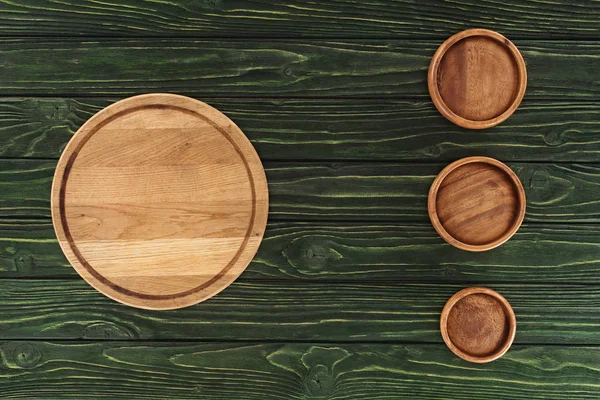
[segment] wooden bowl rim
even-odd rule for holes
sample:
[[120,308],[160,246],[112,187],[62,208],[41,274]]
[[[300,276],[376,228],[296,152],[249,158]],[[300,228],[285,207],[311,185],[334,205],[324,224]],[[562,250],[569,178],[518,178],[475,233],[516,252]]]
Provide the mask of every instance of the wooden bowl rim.
[[[448,348],[455,354],[464,360],[475,363],[487,363],[498,359],[504,355],[509,349],[514,341],[516,333],[516,317],[513,309],[509,302],[499,293],[491,289],[484,287],[468,287],[456,293],[448,300],[443,309],[440,320],[440,328],[443,339]],[[458,302],[468,296],[475,294],[484,294],[493,297],[501,303],[508,318],[509,322],[509,331],[504,345],[496,352],[483,357],[474,356],[459,349],[452,341],[449,336],[447,326],[448,318],[451,310]]]
[[[499,33],[494,31],[479,28],[475,28],[462,31],[452,36],[443,43],[436,51],[431,61],[428,72],[428,87],[430,95],[434,104],[440,113],[450,121],[459,126],[469,129],[484,129],[492,127],[501,123],[511,116],[519,106],[525,94],[527,83],[527,74],[525,62],[520,52],[514,44],[508,39]],[[448,49],[461,40],[473,36],[482,36],[491,38],[503,44],[511,53],[517,65],[519,76],[519,89],[512,104],[501,114],[491,119],[479,121],[465,118],[455,113],[447,106],[439,92],[437,83],[439,66]]]
[[[520,227],[524,219],[526,207],[526,198],[523,186],[517,175],[505,164],[493,158],[481,156],[471,156],[456,161],[450,164],[443,169],[434,180],[430,189],[428,197],[428,213],[433,226],[439,235],[448,243],[460,249],[475,252],[487,251],[497,247],[509,240],[517,231]],[[452,172],[456,169],[468,163],[484,163],[492,165],[500,169],[509,176],[518,193],[519,209],[517,217],[509,229],[499,238],[491,242],[479,245],[476,245],[463,242],[453,237],[444,227],[437,215],[437,197],[440,186],[444,179]]]

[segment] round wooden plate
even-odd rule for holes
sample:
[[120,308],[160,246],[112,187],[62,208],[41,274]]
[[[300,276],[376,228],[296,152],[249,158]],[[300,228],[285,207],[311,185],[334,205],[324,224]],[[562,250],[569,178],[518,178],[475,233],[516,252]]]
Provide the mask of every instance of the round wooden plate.
[[483,29],[470,29],[452,36],[442,44],[433,57],[428,72],[428,86],[430,95],[436,107],[445,118],[462,127],[472,129],[485,129],[501,123],[514,113],[524,96],[527,82],[526,66],[522,56],[513,43],[499,33]]
[[175,309],[198,303],[223,290],[241,274],[256,253],[264,233],[268,211],[268,192],[265,174],[259,157],[242,131],[224,114],[202,102],[186,97],[169,94],[150,94],[124,99],[102,110],[83,125],[69,142],[58,163],[52,187],[52,219],[59,242],[68,260],[88,283],[110,298],[135,307],[150,309]]
[[469,157],[457,161],[447,166],[435,179],[429,191],[428,204],[428,213],[434,227],[440,236],[449,243],[458,248],[470,251],[486,251],[503,244],[518,230],[524,218],[526,205],[525,192],[520,180],[509,167],[497,160],[486,157]]
[[514,340],[516,332],[516,319],[513,309],[507,300],[498,293],[490,289],[481,287],[472,287],[461,290],[450,298],[443,309],[440,322],[440,327],[443,339],[452,352],[458,356],[470,362],[481,363],[491,362],[499,358],[507,352]]

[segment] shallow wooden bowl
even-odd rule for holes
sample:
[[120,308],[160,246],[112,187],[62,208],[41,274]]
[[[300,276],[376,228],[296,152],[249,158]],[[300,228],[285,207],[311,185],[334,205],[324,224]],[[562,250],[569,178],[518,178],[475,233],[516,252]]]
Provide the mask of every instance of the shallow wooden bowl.
[[259,247],[266,225],[268,210],[268,195],[266,178],[260,159],[246,136],[229,118],[205,103],[186,97],[169,94],[150,94],[122,100],[102,110],[82,126],[68,144],[59,161],[54,177],[51,203],[53,223],[60,245],[71,264],[88,283],[110,298],[135,307],[150,309],[174,309],[198,303],[220,292],[237,278],[250,262]]
[[521,102],[525,93],[527,81],[526,67],[522,56],[514,44],[497,32],[483,29],[470,29],[452,36],[441,45],[432,58],[428,73],[428,89],[433,102],[442,115],[455,124],[470,129],[483,129],[495,126],[513,114]]
[[429,217],[435,229],[442,238],[457,248],[469,251],[484,251],[492,249],[506,242],[519,228],[524,218],[526,205],[525,192],[520,180],[509,167],[497,160],[486,157],[469,157],[457,161],[444,168],[434,181],[429,191],[428,204]]
[[507,300],[498,293],[490,289],[481,287],[472,287],[461,290],[450,298],[443,309],[440,322],[440,327],[443,339],[450,350],[460,357],[470,362],[481,363],[491,362],[501,357],[508,351],[514,340],[516,332],[516,319],[513,309]]

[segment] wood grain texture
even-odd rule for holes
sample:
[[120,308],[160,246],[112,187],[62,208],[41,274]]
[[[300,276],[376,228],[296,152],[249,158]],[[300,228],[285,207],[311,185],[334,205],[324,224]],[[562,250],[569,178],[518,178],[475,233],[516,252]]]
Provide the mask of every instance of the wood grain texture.
[[53,224],[61,247],[72,265],[89,284],[110,298],[131,306],[150,309],[171,309],[189,306],[208,299],[223,290],[242,273],[255,255],[264,234],[268,213],[268,193],[265,173],[259,157],[244,133],[220,111],[195,99],[169,94],[150,94],[124,99],[102,110],[84,124],[69,142],[58,163],[53,181],[51,203]]
[[428,89],[433,102],[442,115],[450,121],[460,126],[470,129],[484,129],[492,127],[504,121],[514,113],[524,97],[527,84],[527,72],[524,60],[520,52],[510,40],[495,31],[483,29],[468,29],[451,36],[438,48],[431,61],[428,72]]
[[[0,42],[0,88],[4,96],[133,95],[154,92],[172,92],[202,99],[236,97],[296,97],[323,98],[340,97],[379,98],[417,98],[429,100],[426,81],[429,62],[440,42],[415,40],[351,41],[213,40],[104,40],[98,41],[5,39]],[[526,60],[529,73],[528,98],[556,99],[563,101],[570,99],[600,99],[599,42],[547,41],[523,41],[515,42]]]
[[[510,241],[492,252],[472,254],[459,251],[442,241],[429,223],[417,224],[386,224],[281,222],[268,224],[265,237],[255,258],[239,279],[247,281],[269,279],[328,281],[390,280],[394,281],[495,282],[565,282],[600,283],[600,227],[593,225],[523,225]],[[0,222],[0,278],[33,278],[40,277],[67,278],[78,276],[62,254],[49,221],[4,220]]]
[[41,221],[35,220],[1,220],[0,225],[0,269],[0,277],[4,277],[67,276],[76,276],[74,270],[64,256],[58,244],[51,222],[46,220]]
[[428,214],[434,228],[445,241],[460,249],[473,252],[488,251],[501,245],[511,238],[521,225],[525,216],[526,196],[522,183],[513,171],[505,164],[493,158],[473,156],[458,160],[448,165],[437,175],[430,188],[428,198]]
[[[336,163],[305,165],[277,163],[267,163],[266,170],[273,202],[270,211],[271,219],[325,220],[427,221],[426,210],[427,193],[434,178],[442,169],[442,165],[430,164]],[[600,166],[593,164],[565,164],[561,165],[530,163],[525,164],[508,163],[524,184],[527,200],[526,222],[596,222],[600,220],[600,201],[596,195],[600,181]]]
[[[597,185],[600,174],[598,114],[599,80],[598,4],[594,1],[477,1],[320,2],[294,0],[281,4],[259,0],[124,0],[120,2],[59,0],[0,1],[0,90],[6,101],[0,99],[0,157],[56,158],[75,130],[96,111],[123,96],[159,91],[189,94],[219,108],[240,125],[269,164],[278,200],[264,247],[239,282],[205,304],[174,312],[133,310],[103,297],[75,276],[60,251],[48,223],[50,182],[54,161],[0,161],[0,289],[0,362],[1,398],[172,398],[243,399],[536,398],[600,398],[598,314],[600,271],[600,227],[573,223],[600,222]],[[441,41],[457,31],[474,26],[496,29],[517,42],[533,75],[527,100],[511,119],[483,135],[463,131],[442,120],[429,101],[425,83],[427,64]],[[427,222],[424,199],[431,180],[446,163],[476,153],[507,161],[530,161],[514,165],[530,194],[530,222],[502,248],[468,257],[441,241]],[[444,347],[437,324],[442,305],[452,293],[470,284],[489,284],[488,278],[511,283],[489,285],[508,297],[519,316],[520,329],[516,344],[503,359],[483,367],[467,365]],[[426,165],[397,163],[404,160],[437,161]],[[430,280],[431,284],[405,284],[407,280]],[[423,343],[402,347],[403,340]],[[214,343],[179,343],[205,339]],[[569,224],[544,225],[545,221]],[[539,282],[572,282],[560,285]]]
[[[326,283],[270,281],[260,282],[236,282],[217,296],[199,305],[173,311],[151,311],[131,308],[109,299],[79,279],[74,281],[52,280],[3,280],[0,291],[0,322],[3,328],[0,334],[1,339],[126,339],[268,341],[274,340],[305,341],[399,341],[443,343],[439,328],[440,314],[447,299],[467,285],[452,284],[342,283]],[[595,285],[566,285],[528,284],[525,291],[522,284],[485,284],[500,293],[511,303],[518,318],[517,344],[600,344],[600,287]]]
[[550,3],[542,1],[525,2],[517,0],[502,1],[492,0],[481,1],[467,0],[440,2],[433,0],[415,0],[388,2],[385,6],[374,0],[365,1],[343,0],[334,3],[299,0],[276,3],[260,0],[245,1],[241,0],[177,0],[173,1],[127,0],[118,2],[29,0],[12,1],[4,0],[0,4],[0,33],[4,36],[12,35],[45,36],[151,36],[286,37],[381,37],[398,38],[429,37],[443,39],[461,30],[473,27],[482,27],[498,30],[507,35],[522,38],[586,38],[597,39],[597,27],[599,23],[600,6],[593,0],[577,1],[561,0]]
[[49,198],[51,183],[51,177],[56,165],[56,161],[46,162],[32,161],[19,161],[11,160],[9,161],[0,162],[0,215],[5,216],[48,216]]
[[[274,221],[285,220],[325,221],[329,220],[374,221],[416,221],[427,222],[427,194],[433,180],[445,165],[437,164],[324,162],[318,163],[292,162],[268,162],[264,164],[269,185],[270,203],[269,218]],[[517,174],[524,185],[527,197],[527,210],[525,222],[560,222],[565,223],[600,222],[600,200],[596,194],[600,183],[600,164],[507,163]],[[0,160],[0,217],[24,216],[45,218],[50,216],[50,187],[56,163],[52,161],[30,160]]]
[[400,396],[415,399],[450,398],[459,400],[508,398],[517,399],[593,399],[600,395],[598,361],[600,350],[596,347],[514,346],[501,360],[484,366],[470,365],[456,357],[442,345],[328,344],[239,344],[225,343],[203,344],[179,343],[64,343],[19,341],[1,343],[0,350],[5,379],[0,392],[6,398],[26,398],[35,390],[36,398],[66,397],[116,399],[149,399],[164,398],[193,399],[204,398],[229,400],[234,399],[280,400],[287,399],[388,399]]
[[[476,132],[464,130],[444,120],[430,102],[384,100],[372,101],[358,100],[279,100],[209,99],[208,103],[227,114],[247,135],[264,160],[316,160],[320,159],[363,160],[430,160],[451,161],[475,154],[487,155],[504,161],[600,161],[600,106],[594,102],[568,102],[524,101],[516,114],[502,124],[490,130]],[[81,125],[94,114],[119,99],[117,98],[0,98],[0,157],[58,158],[67,142]]]
[[517,325],[515,314],[510,304],[502,295],[495,291],[484,287],[469,287],[458,292],[451,297],[442,310],[440,322],[440,330],[445,343],[453,353],[468,361],[476,363],[486,363],[497,360],[506,353],[514,341]]

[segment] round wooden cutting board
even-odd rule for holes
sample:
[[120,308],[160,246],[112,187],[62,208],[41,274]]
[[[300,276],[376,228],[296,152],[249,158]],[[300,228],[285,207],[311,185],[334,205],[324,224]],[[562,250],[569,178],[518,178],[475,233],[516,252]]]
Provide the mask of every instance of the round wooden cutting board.
[[483,29],[469,29],[453,36],[443,43],[433,56],[428,73],[428,87],[433,102],[442,115],[455,124],[470,129],[485,129],[501,123],[514,113],[524,96],[527,82],[526,66],[522,56],[514,44],[497,32]]
[[467,251],[484,251],[492,249],[506,242],[519,228],[524,218],[526,205],[525,192],[520,180],[510,168],[501,162],[492,158],[475,156],[462,159],[455,162],[443,169],[433,182],[428,196],[428,212],[433,226],[443,239],[454,246]]
[[131,306],[149,309],[175,309],[198,303],[218,293],[234,281],[248,265],[257,251],[265,230],[268,211],[268,192],[265,174],[260,160],[252,145],[240,129],[222,113],[202,102],[186,97],[169,94],[151,94],[124,99],[102,110],[83,125],[68,144],[59,161],[52,186],[52,217],[58,240],[68,260],[86,281],[108,297]]

